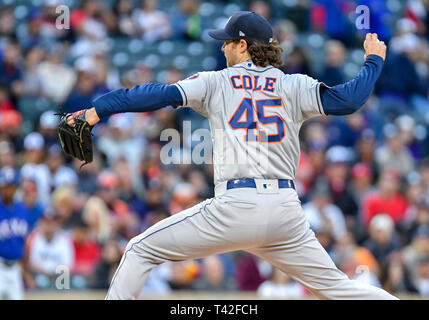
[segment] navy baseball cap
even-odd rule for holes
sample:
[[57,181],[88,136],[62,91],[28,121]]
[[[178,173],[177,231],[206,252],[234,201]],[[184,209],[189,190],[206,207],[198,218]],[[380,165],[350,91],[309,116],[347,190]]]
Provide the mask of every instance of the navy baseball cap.
[[18,171],[14,168],[7,166],[9,167],[5,167],[0,170],[0,187],[11,185],[16,186],[19,184],[19,175]]
[[258,13],[246,11],[239,11],[230,17],[224,29],[211,30],[208,32],[211,37],[218,40],[231,40],[244,39],[256,41],[266,44],[273,42],[273,31],[269,22]]

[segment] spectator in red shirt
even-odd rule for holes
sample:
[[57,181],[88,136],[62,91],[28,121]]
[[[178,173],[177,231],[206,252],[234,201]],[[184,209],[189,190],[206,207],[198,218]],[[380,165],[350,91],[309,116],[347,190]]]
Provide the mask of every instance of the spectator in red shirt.
[[401,221],[404,217],[408,204],[405,197],[400,192],[400,174],[393,170],[388,170],[381,175],[378,182],[378,191],[366,197],[363,202],[363,222],[366,228],[374,216],[380,213],[385,213],[391,217],[396,224]]
[[73,231],[73,244],[75,256],[73,270],[72,268],[72,273],[81,275],[85,277],[91,275],[94,270],[100,259],[100,248],[98,244],[90,238],[89,227],[81,218],[75,225]]
[[13,110],[15,109],[13,104],[9,99],[9,95],[7,87],[3,85],[0,85],[0,112],[11,110]]

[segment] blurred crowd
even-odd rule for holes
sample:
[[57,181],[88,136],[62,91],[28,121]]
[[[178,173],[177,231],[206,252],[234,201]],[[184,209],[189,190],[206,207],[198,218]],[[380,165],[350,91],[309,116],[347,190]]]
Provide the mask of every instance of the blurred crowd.
[[[90,106],[93,99],[107,91],[159,80],[154,70],[143,62],[126,71],[118,71],[109,53],[110,43],[123,39],[140,39],[147,47],[168,40],[179,43],[201,42],[213,48],[212,55],[217,62],[214,70],[225,68],[225,62],[218,43],[205,40],[206,29],[214,27],[206,18],[208,9],[218,12],[232,4],[238,9],[256,11],[271,21],[283,51],[284,65],[280,68],[286,73],[305,73],[331,86],[347,81],[360,70],[353,69],[353,61],[363,63],[362,43],[366,32],[376,32],[389,48],[383,72],[372,96],[359,112],[345,117],[318,117],[305,122],[300,133],[302,150],[296,184],[304,212],[319,240],[341,270],[351,277],[386,289],[393,293],[429,296],[429,42],[429,0],[381,0],[215,1],[185,0],[171,1],[169,9],[161,9],[158,0],[78,1],[43,0],[19,10],[3,0],[0,4],[0,168],[11,167],[19,171],[19,185],[13,198],[24,205],[32,217],[31,233],[27,239],[25,255],[29,268],[25,283],[27,290],[54,289],[58,265],[70,267],[72,289],[107,289],[128,240],[160,220],[213,196],[213,166],[209,164],[162,164],[159,151],[166,142],[159,139],[163,129],[173,128],[183,132],[184,121],[191,120],[192,130],[209,127],[206,120],[190,109],[176,110],[168,107],[150,113],[114,115],[94,127],[95,161],[80,168],[81,163],[64,155],[57,139],[58,111],[72,112]],[[235,252],[190,261],[166,263],[153,270],[141,295],[164,295],[176,290],[229,291],[252,291],[265,298],[300,298],[311,295],[303,287],[267,263],[244,252]],[[187,71],[171,65],[162,71],[162,83],[173,83],[188,76]],[[74,4],[70,13],[70,28],[58,29],[56,7],[62,4]],[[369,6],[370,30],[356,29],[356,5]],[[178,148],[183,156],[190,155],[195,145],[191,136],[183,134]],[[226,15],[216,23],[226,23]],[[301,41],[304,34],[308,45]]]

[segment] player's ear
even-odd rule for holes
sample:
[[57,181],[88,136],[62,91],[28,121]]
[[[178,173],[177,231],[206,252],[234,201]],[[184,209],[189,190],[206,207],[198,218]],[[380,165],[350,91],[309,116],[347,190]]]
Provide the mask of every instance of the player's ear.
[[240,39],[240,44],[239,42],[240,47],[243,51],[244,53],[248,48],[248,44],[246,40],[242,39]]

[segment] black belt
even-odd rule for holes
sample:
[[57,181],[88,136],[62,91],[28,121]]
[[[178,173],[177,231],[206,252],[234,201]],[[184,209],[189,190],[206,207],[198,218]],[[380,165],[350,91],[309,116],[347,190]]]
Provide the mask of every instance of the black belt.
[[[227,189],[238,188],[256,188],[256,184],[254,179],[239,179],[235,180],[229,180],[227,183]],[[281,188],[291,188],[295,189],[295,186],[293,180],[285,179],[278,179],[278,187]],[[269,188],[269,186],[264,186],[265,188]]]

